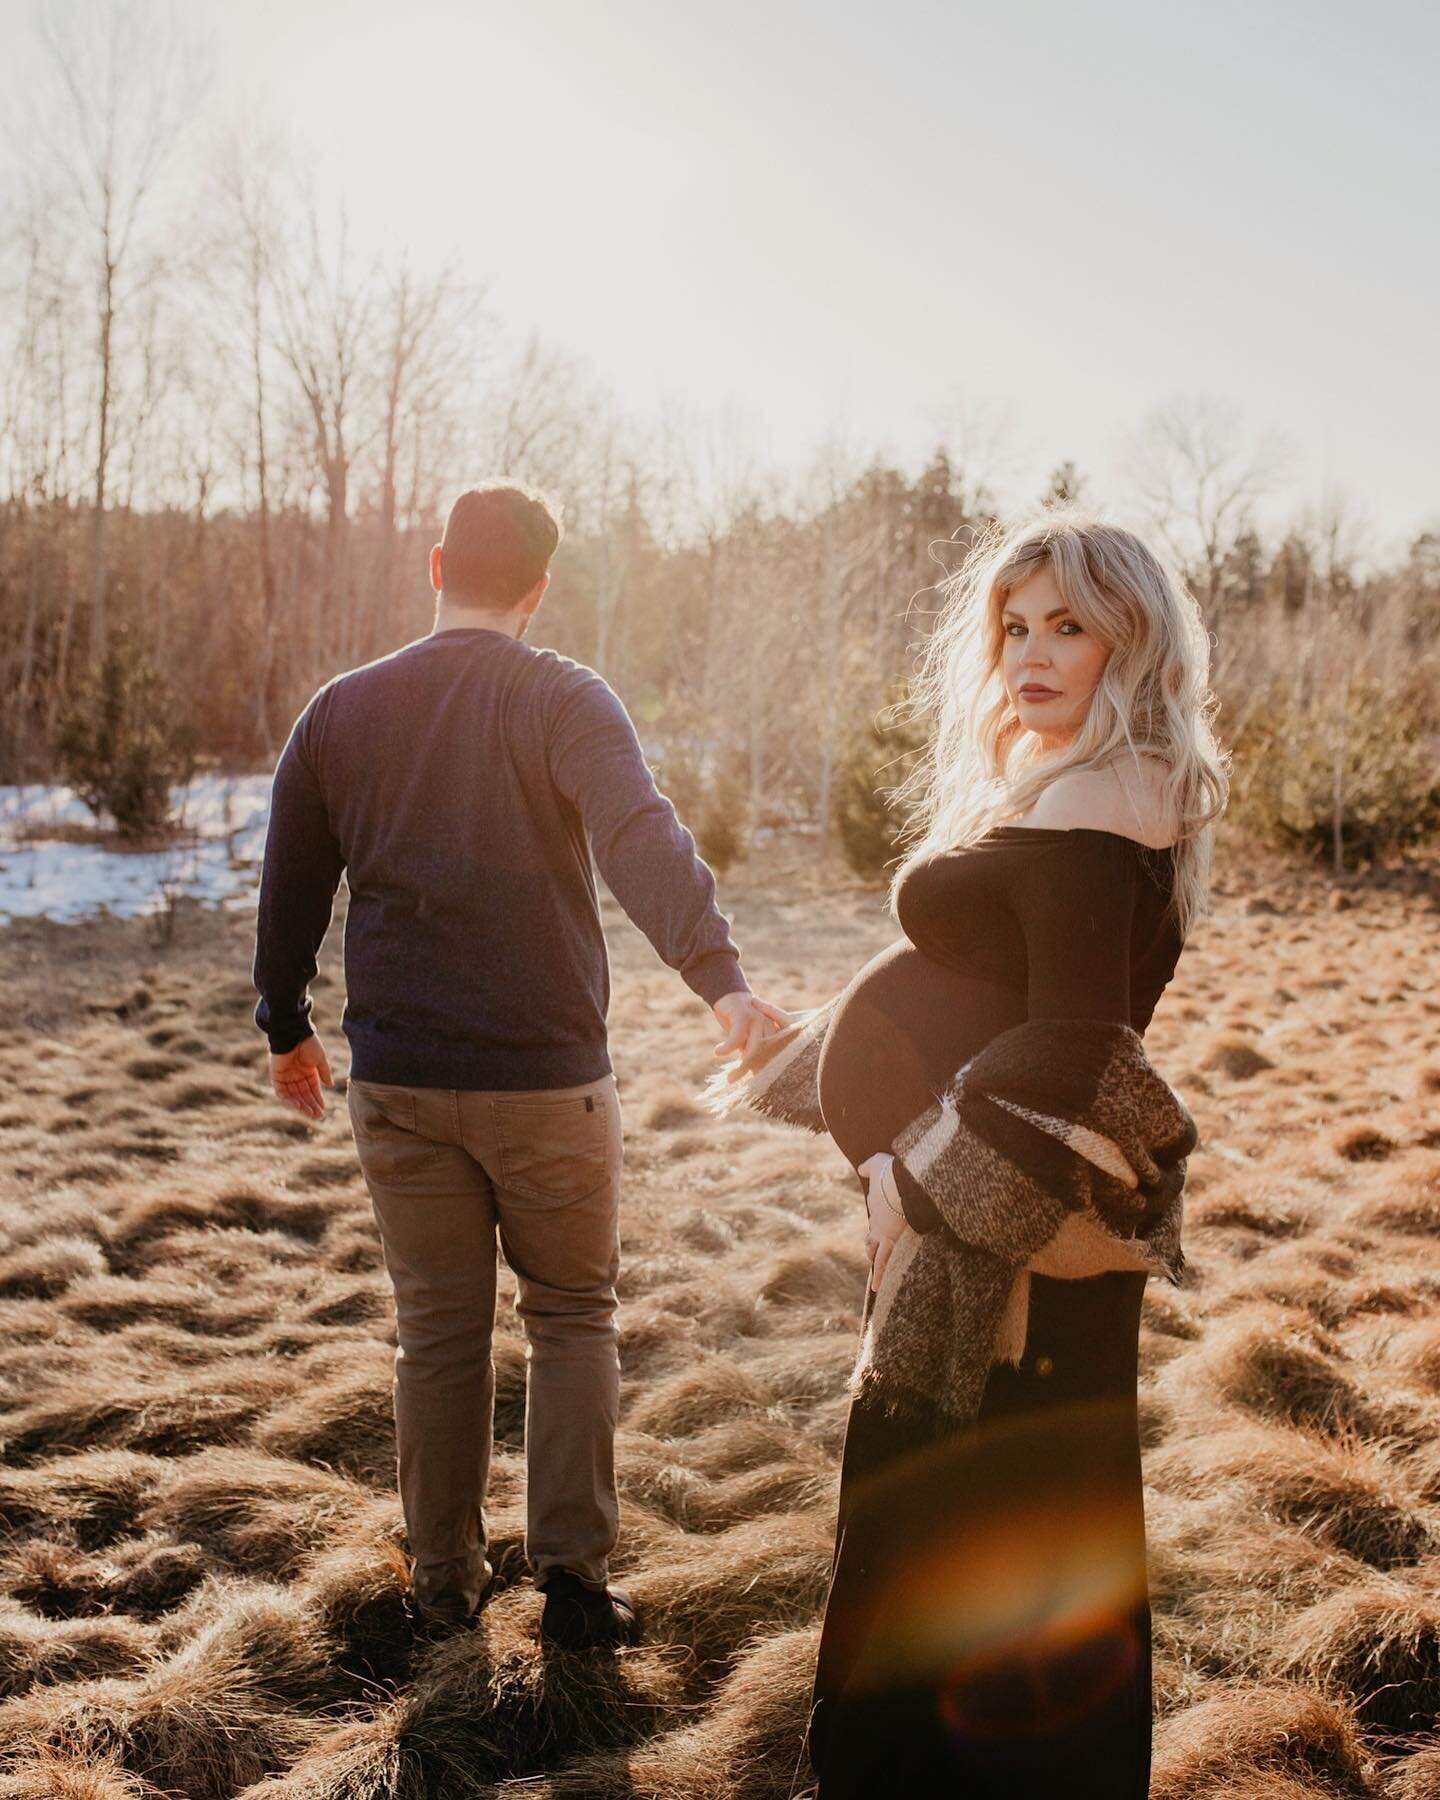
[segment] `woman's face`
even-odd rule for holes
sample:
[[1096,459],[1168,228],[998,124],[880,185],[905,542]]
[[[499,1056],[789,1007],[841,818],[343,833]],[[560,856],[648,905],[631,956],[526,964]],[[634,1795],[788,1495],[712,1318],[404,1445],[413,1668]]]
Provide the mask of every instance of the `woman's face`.
[[1093,694],[1111,651],[1082,627],[1067,608],[1047,565],[1010,594],[1004,605],[1002,671],[1007,694],[1023,726],[1036,734],[1046,750],[1058,749],[1070,740],[1085,720]]

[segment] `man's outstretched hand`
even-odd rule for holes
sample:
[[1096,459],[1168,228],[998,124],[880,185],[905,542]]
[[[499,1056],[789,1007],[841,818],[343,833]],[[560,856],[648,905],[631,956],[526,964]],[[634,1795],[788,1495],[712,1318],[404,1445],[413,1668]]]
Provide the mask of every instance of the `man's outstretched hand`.
[[292,1050],[282,1054],[271,1054],[269,1060],[270,1079],[273,1091],[282,1104],[312,1119],[322,1118],[326,1111],[321,1085],[333,1087],[333,1078],[326,1053],[318,1035],[312,1034]]
[[724,996],[714,1004],[713,1010],[727,1036],[714,1048],[714,1055],[722,1060],[739,1056],[737,1071],[743,1071],[754,1051],[765,1038],[790,1022],[790,1014],[743,990]]

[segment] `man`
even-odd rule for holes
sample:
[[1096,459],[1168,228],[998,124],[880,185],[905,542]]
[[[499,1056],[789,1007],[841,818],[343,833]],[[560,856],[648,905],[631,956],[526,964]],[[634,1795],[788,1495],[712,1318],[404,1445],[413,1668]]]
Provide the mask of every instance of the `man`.
[[590,852],[614,895],[661,955],[713,1009],[726,1033],[715,1054],[746,1056],[783,1016],[751,996],[708,869],[649,773],[631,721],[611,688],[589,668],[521,641],[546,591],[560,528],[542,497],[516,484],[495,483],[462,493],[430,558],[438,608],[430,635],[324,685],[299,717],[276,770],[259,903],[254,978],[276,1096],[309,1117],[321,1117],[331,1074],[307,998],[342,870],[351,888],[344,947],[351,1121],[395,1293],[398,1323],[395,1404],[399,1485],[413,1559],[411,1613],[424,1633],[471,1622],[494,1585],[482,1516],[492,1439],[496,1234],[513,1271],[527,1344],[527,1560],[544,1597],[542,1635],[570,1647],[634,1637],[634,1607],[606,1578],[619,1523],[612,1454],[620,1388],[615,1320],[622,1121],[606,1040],[608,969]]

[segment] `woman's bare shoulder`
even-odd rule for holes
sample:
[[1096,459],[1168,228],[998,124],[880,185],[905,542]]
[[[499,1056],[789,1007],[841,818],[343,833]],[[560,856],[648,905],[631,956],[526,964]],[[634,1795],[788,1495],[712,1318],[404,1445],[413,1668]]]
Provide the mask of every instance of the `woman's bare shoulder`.
[[1101,770],[1068,770],[1049,785],[1026,817],[1027,825],[1054,829],[1089,829],[1117,833],[1157,848],[1172,844],[1178,833],[1178,818],[1162,790],[1167,768],[1162,759],[1145,754],[1137,768],[1134,762]]

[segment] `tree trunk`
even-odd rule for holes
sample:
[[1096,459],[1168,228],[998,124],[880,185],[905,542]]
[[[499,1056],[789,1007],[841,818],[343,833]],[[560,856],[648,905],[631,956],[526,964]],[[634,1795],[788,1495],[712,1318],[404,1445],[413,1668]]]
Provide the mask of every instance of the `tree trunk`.
[[95,480],[95,510],[93,524],[89,635],[89,659],[92,669],[103,661],[108,644],[108,625],[106,601],[106,515],[110,412],[112,395],[112,340],[115,266],[111,251],[107,210],[103,241],[104,254],[99,346],[101,369],[101,383]]

